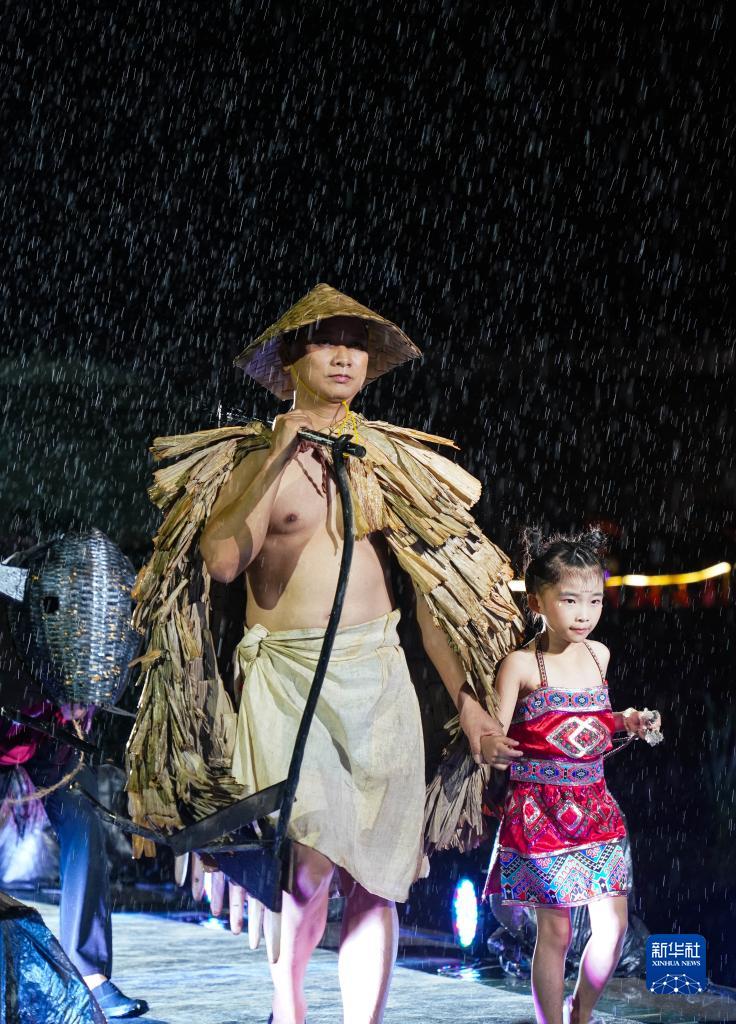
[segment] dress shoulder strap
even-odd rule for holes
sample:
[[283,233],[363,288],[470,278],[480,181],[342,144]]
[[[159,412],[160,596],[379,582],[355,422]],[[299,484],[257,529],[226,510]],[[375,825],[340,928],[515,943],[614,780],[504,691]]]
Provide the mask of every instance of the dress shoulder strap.
[[603,682],[605,682],[605,676],[600,662],[593,648],[587,641],[583,641],[586,647],[590,653],[597,666]]
[[539,670],[541,687],[545,689],[548,685],[546,670],[543,656],[541,648],[541,635],[536,637],[535,646],[535,652]]

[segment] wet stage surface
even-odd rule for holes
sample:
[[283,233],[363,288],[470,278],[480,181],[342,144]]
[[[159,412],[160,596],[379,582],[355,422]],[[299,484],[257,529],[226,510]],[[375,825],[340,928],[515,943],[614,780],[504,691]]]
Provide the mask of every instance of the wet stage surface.
[[[251,952],[245,935],[235,936],[219,926],[205,927],[195,922],[197,915],[127,912],[113,914],[114,980],[126,994],[148,999],[151,1011],[141,1019],[151,1024],[265,1024],[270,1010],[270,980],[264,947]],[[386,1024],[534,1024],[533,1005],[528,984],[510,981],[493,965],[463,966],[438,973],[452,958],[442,954],[442,942],[413,933],[404,936],[385,1018]],[[736,1021],[736,1000],[712,991],[700,997],[659,996],[648,993],[641,979],[613,979],[598,1013],[603,1021],[681,1024],[704,1021]],[[335,951],[328,948],[317,949],[307,973],[308,1017],[310,1024],[340,1024],[342,1018]],[[52,903],[31,901],[26,893],[24,902],[34,905],[54,933],[58,935],[58,907]],[[328,925],[325,941],[330,945],[336,925]]]

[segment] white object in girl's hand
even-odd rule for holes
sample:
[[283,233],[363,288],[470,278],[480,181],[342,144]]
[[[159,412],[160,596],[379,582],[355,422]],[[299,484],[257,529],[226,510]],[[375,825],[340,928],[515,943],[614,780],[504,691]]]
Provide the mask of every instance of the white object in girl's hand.
[[660,730],[661,724],[661,718],[658,711],[645,708],[640,713],[641,721],[645,728],[645,732],[644,739],[651,747],[663,741],[663,735]]

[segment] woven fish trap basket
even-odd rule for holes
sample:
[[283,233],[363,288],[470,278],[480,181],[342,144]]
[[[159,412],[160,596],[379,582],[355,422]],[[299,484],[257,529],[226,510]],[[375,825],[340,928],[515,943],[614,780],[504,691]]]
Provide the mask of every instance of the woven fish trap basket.
[[13,556],[11,563],[29,569],[23,603],[10,607],[9,616],[12,636],[18,653],[32,677],[39,682],[47,696],[59,704],[73,702],[89,705],[114,705],[123,693],[130,677],[129,664],[139,650],[141,637],[131,626],[132,601],[130,593],[136,576],[132,564],[119,548],[101,531],[95,529],[84,534],[66,534],[36,548]]

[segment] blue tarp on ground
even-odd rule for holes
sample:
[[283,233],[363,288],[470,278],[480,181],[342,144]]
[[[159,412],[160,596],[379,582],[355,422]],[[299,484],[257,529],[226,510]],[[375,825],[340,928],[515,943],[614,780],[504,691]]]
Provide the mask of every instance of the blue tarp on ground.
[[2,944],[0,960],[0,1024],[106,1024],[106,1020],[75,968],[36,911],[0,892],[0,933]]

